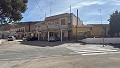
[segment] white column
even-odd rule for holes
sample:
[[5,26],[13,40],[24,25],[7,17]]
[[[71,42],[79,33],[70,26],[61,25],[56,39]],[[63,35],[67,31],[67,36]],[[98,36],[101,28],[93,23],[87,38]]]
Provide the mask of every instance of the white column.
[[38,33],[38,42],[40,39],[40,33]]
[[62,29],[61,31],[61,42],[62,40]]
[[49,31],[48,33],[48,42],[49,40]]

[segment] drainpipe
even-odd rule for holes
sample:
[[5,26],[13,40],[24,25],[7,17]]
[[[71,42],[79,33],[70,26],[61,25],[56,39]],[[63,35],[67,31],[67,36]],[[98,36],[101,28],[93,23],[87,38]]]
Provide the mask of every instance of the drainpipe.
[[31,37],[30,33],[31,29],[30,31],[31,26],[30,25],[30,21],[29,24],[29,34]]
[[48,42],[49,40],[49,30],[48,32]]
[[38,42],[40,39],[40,33],[38,33]]

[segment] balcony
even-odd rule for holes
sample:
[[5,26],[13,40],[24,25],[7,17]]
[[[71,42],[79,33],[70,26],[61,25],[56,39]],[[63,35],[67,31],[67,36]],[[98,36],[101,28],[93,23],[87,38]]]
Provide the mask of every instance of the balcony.
[[48,29],[47,26],[44,25],[42,26],[36,29],[38,29],[38,31],[47,30]]
[[58,25],[48,25],[48,28],[51,29],[60,29],[62,27]]

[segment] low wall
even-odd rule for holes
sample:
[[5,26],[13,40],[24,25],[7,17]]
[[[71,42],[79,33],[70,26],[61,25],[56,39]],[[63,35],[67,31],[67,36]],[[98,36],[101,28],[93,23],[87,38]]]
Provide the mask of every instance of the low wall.
[[116,44],[120,44],[120,38],[86,38],[88,39],[83,39],[82,42],[89,43],[94,43],[98,44],[96,43],[101,44],[99,43],[103,44],[101,43],[111,44],[109,43]]

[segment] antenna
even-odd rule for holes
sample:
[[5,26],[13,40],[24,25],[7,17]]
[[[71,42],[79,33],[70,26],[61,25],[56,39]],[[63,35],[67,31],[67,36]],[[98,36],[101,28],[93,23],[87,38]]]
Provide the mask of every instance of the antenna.
[[50,15],[51,17],[51,13],[52,11],[51,6],[53,2],[50,2]]

